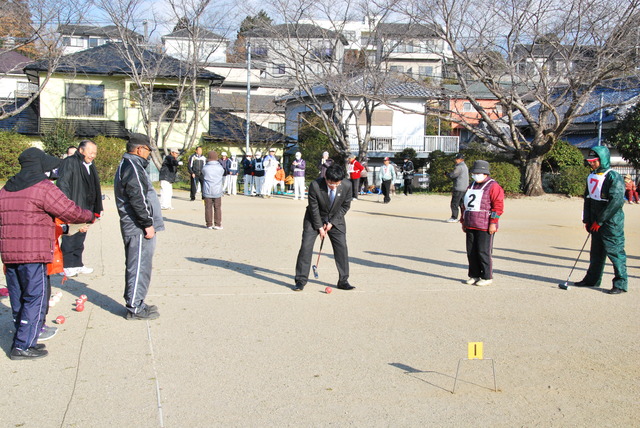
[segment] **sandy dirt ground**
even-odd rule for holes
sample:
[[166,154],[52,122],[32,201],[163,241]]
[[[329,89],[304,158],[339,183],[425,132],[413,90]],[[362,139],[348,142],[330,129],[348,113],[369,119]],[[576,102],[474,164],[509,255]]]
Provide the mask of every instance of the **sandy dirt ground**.
[[[164,211],[167,230],[159,234],[149,302],[158,305],[162,317],[154,321],[125,321],[123,308],[124,255],[112,191],[108,191],[104,218],[90,229],[84,263],[96,272],[62,282],[54,278],[54,291],[63,291],[63,299],[49,312],[48,323],[62,313],[68,320],[48,343],[49,357],[35,361],[14,361],[0,357],[0,425],[4,427],[176,427],[348,426],[369,427],[468,426],[501,427],[640,426],[640,291],[640,206],[625,205],[630,292],[612,297],[604,292],[611,287],[612,269],[608,263],[602,288],[560,290],[587,235],[581,224],[582,199],[550,196],[508,199],[494,247],[495,283],[489,287],[466,286],[466,258],[463,234],[458,224],[447,224],[449,197],[440,195],[395,196],[389,205],[380,204],[376,195],[354,202],[347,218],[352,290],[325,293],[325,286],[335,286],[337,276],[330,245],[325,246],[319,267],[320,279],[311,280],[303,292],[292,292],[293,274],[306,203],[285,196],[265,199],[237,196],[223,198],[223,231],[205,230],[203,202],[189,202],[187,192],[175,191],[172,211]],[[0,347],[9,353],[12,333],[8,298],[0,300]],[[466,360],[468,342],[484,342],[484,360]],[[84,313],[74,312],[72,302],[81,293],[90,297]],[[585,251],[571,279],[581,280],[587,266]],[[494,391],[493,361],[498,391]],[[454,378],[461,363],[455,393]]]

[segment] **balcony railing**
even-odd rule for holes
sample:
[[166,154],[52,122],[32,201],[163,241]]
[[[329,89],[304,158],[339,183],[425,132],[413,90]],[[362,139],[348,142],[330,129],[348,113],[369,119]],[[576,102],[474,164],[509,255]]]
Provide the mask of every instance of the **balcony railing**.
[[95,117],[105,117],[105,98],[74,98],[64,97],[63,101],[65,105],[65,115],[68,116]]
[[[420,153],[429,153],[438,150],[448,153],[457,153],[459,150],[459,137],[455,136],[388,136],[382,137],[371,137],[368,147],[368,152],[381,152],[390,153],[399,152],[407,148],[411,148]],[[356,136],[350,136],[350,150],[355,153],[359,151],[358,140]]]

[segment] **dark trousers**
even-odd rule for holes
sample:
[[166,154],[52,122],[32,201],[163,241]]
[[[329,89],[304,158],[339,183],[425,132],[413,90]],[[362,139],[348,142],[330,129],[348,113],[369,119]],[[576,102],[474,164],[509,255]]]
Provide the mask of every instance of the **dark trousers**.
[[452,213],[451,218],[457,219],[459,214],[459,208],[462,200],[466,192],[467,191],[458,191],[454,190],[452,193],[451,204],[450,202],[451,212]]
[[412,179],[404,179],[404,195],[406,196],[413,193],[412,188]]
[[203,175],[197,175],[197,173],[195,178],[192,177],[190,180],[190,199],[195,201],[195,197],[197,192],[197,187],[198,183],[200,183],[200,187],[201,191],[202,191],[204,184],[204,179]]
[[368,177],[362,177],[362,175],[360,179],[361,181],[361,185],[363,189],[363,193],[366,194],[368,190]]
[[125,289],[124,296],[127,310],[134,313],[140,312],[146,305],[144,302],[149,289],[151,277],[153,256],[156,244],[156,237],[148,239],[141,235],[123,236],[125,251],[126,264],[125,281]]
[[391,199],[389,195],[390,195],[390,188],[392,181],[393,180],[383,180],[381,184],[382,192],[384,196],[384,203],[388,203]]
[[5,276],[9,293],[15,330],[12,348],[27,349],[35,345],[45,320],[45,316],[48,309],[48,303],[50,291],[45,264],[41,263],[29,263],[27,264],[7,264]]
[[[303,229],[302,240],[301,246],[297,257],[295,279],[296,284],[300,284],[304,285],[307,283],[312,260],[314,244],[319,233],[313,228],[311,224],[305,221]],[[346,234],[333,227],[328,233],[328,237],[331,242],[333,249],[335,263],[339,274],[338,285],[344,285],[348,283],[349,271],[348,252],[346,240]]]
[[492,255],[493,239],[494,235],[490,234],[486,231],[471,229],[466,229],[466,248],[469,267],[467,275],[471,278],[492,279]]
[[80,267],[84,266],[82,258],[84,248],[84,244],[86,237],[86,233],[79,232],[70,236],[63,235],[62,237],[61,250],[63,254],[63,264],[64,268]]
[[216,226],[221,226],[222,216],[222,211],[221,207],[222,203],[222,198],[204,198],[205,206],[205,221],[207,227]]
[[352,186],[352,197],[353,199],[357,199],[359,194],[360,186],[360,178],[355,178],[357,179],[350,179]]
[[595,286],[600,286],[607,257],[611,262],[614,269],[614,273],[613,286],[626,291],[628,286],[628,279],[626,261],[626,253],[624,249],[624,235],[619,235],[615,236],[606,232],[606,226],[602,226],[599,232],[592,232],[591,237],[590,262],[584,281]]

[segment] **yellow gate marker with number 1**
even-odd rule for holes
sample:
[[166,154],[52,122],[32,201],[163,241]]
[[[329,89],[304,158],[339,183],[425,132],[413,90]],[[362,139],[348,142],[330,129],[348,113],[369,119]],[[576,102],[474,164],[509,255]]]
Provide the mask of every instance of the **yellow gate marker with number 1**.
[[468,342],[468,358],[469,360],[476,359],[482,360],[483,358],[483,342]]

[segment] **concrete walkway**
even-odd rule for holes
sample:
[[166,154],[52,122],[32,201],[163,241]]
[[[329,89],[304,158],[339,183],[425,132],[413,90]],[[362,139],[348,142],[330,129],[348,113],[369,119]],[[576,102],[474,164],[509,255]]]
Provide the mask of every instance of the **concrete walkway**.
[[[291,291],[305,203],[287,197],[264,199],[236,196],[223,198],[223,231],[205,230],[203,203],[189,201],[187,192],[175,191],[173,211],[164,211],[167,229],[159,235],[149,302],[158,305],[162,317],[154,321],[125,321],[123,305],[124,255],[112,191],[102,220],[90,230],[84,262],[96,272],[54,284],[65,296],[49,313],[48,324],[62,313],[68,320],[48,343],[49,357],[35,361],[14,361],[0,357],[0,422],[5,427],[113,427],[412,426],[637,426],[640,415],[640,341],[640,245],[640,206],[625,205],[631,291],[621,296],[606,295],[603,289],[560,289],[586,237],[580,221],[582,200],[554,197],[508,199],[494,248],[495,285],[482,288],[465,285],[467,260],[460,225],[443,223],[450,215],[447,196],[396,196],[388,206],[377,202],[377,196],[367,196],[354,203],[347,217],[353,291],[324,292],[326,286],[335,286],[337,274],[329,245],[325,247],[319,266],[320,280],[312,280],[302,293]],[[455,395],[452,391],[457,365],[467,354],[467,342],[484,342],[484,357],[494,359],[499,392],[494,392],[491,360],[462,361]],[[0,300],[0,346],[8,354],[12,332],[8,298]],[[83,313],[74,312],[72,302],[81,293],[90,298]],[[580,280],[587,266],[585,252],[571,279]],[[603,287],[611,288],[612,268],[608,264]]]

